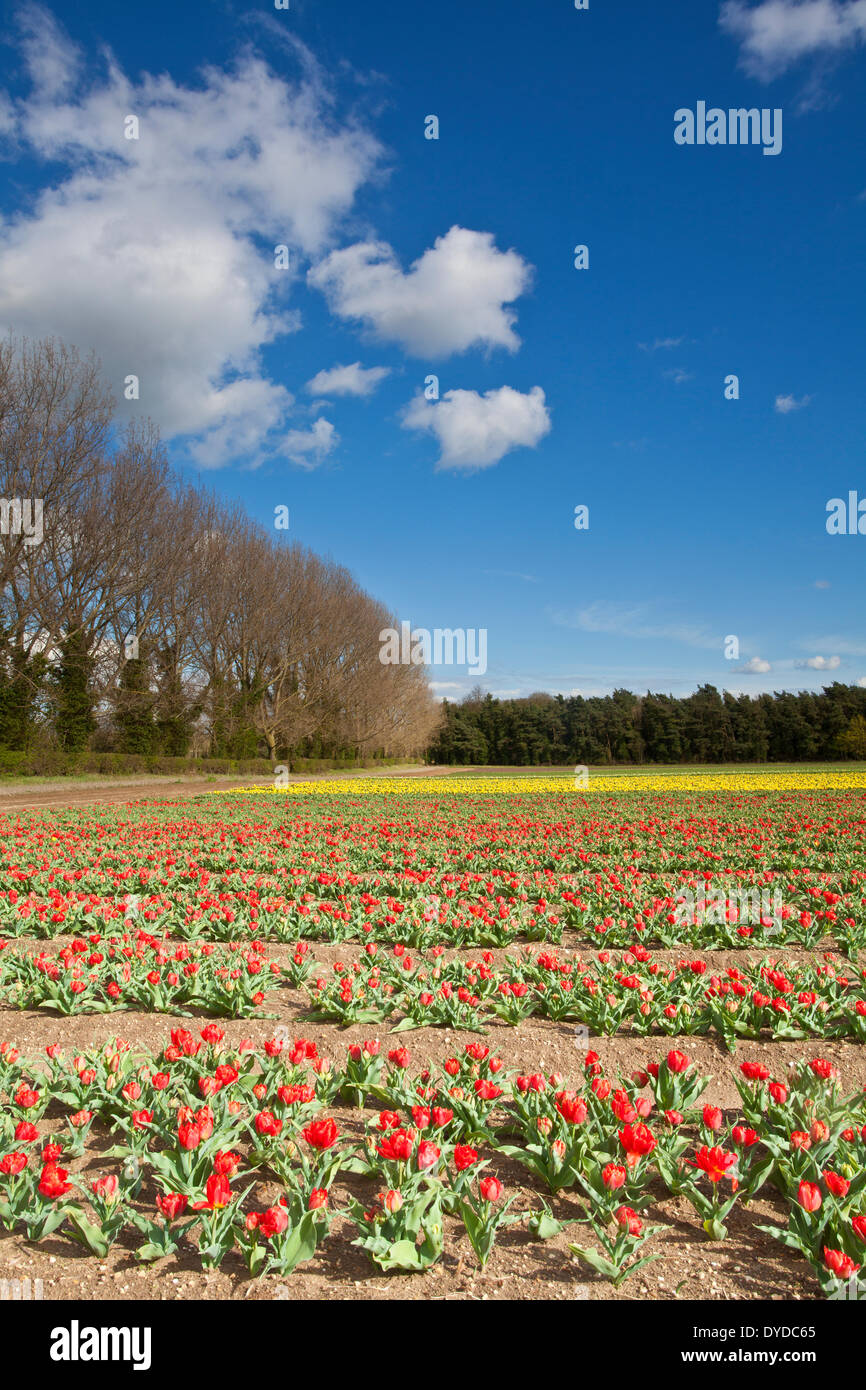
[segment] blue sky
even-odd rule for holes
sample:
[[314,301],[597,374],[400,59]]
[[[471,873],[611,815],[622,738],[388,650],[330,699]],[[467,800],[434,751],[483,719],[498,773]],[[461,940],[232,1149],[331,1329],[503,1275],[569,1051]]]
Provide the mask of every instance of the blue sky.
[[[866,537],[826,534],[827,500],[865,492],[863,247],[866,228],[863,91],[866,27],[863,0],[761,0],[756,4],[539,3],[291,0],[291,8],[154,0],[144,8],[91,1],[82,14],[63,6],[5,8],[0,89],[0,330],[58,335],[99,352],[119,395],[128,372],[140,376],[140,408],[160,425],[174,461],[270,526],[277,505],[290,507],[290,537],[336,558],[401,618],[423,628],[487,628],[488,670],[480,683],[496,693],[692,690],[700,682],[748,692],[866,680],[863,586]],[[676,145],[674,112],[698,104],[782,110],[782,152],[769,158],[755,145]],[[455,698],[476,682],[462,669],[434,670],[437,691]],[[574,530],[575,505],[589,506],[589,530]],[[274,246],[290,247],[290,269],[274,268]],[[139,140],[123,139],[126,115],[139,117]],[[589,246],[589,269],[574,269],[575,245]],[[421,395],[431,373],[439,377],[439,401]],[[427,116],[439,117],[439,140],[424,139]],[[725,636],[738,636],[740,657],[725,659]],[[723,395],[728,374],[739,377],[739,400]]]

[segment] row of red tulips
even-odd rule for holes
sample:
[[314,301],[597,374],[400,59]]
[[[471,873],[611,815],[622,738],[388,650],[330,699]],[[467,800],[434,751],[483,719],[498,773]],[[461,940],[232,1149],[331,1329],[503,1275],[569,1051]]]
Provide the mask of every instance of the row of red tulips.
[[[799,1066],[783,1081],[749,1061],[739,1069],[740,1110],[733,1116],[701,1101],[709,1080],[677,1049],[643,1072],[608,1079],[594,1051],[586,1052],[582,1077],[570,1086],[564,1077],[510,1073],[485,1045],[475,1042],[442,1064],[415,1072],[404,1047],[385,1054],[376,1039],[350,1048],[344,1067],[333,1066],[305,1039],[274,1038],[259,1050],[249,1042],[229,1049],[220,1026],[210,1023],[197,1036],[177,1028],[159,1057],[137,1055],[121,1041],[71,1059],[49,1046],[44,1064],[26,1063],[9,1044],[0,1044],[0,1090],[7,1096],[0,1119],[0,1221],[35,1242],[54,1231],[103,1256],[117,1240],[148,1262],[194,1244],[205,1267],[216,1266],[233,1250],[254,1274],[287,1272],[312,1257],[338,1215],[380,1270],[419,1271],[440,1259],[446,1244],[446,1217],[457,1219],[481,1262],[487,1262],[501,1228],[522,1221],[528,1238],[550,1239],[577,1219],[590,1225],[593,1240],[570,1243],[571,1254],[617,1285],[646,1264],[641,1247],[661,1226],[646,1224],[645,1212],[670,1193],[693,1205],[708,1239],[724,1240],[732,1210],[747,1209],[763,1189],[789,1214],[786,1225],[760,1225],[806,1258],[828,1296],[857,1275],[866,1246],[866,1096],[840,1094],[835,1067],[820,1058]],[[530,1185],[549,1190],[550,1200],[516,1213],[504,1194],[502,1171],[516,1162]],[[65,1165],[83,1159],[118,1167],[93,1179]],[[562,1203],[566,1189],[582,1198],[582,1210]]]
[[489,875],[417,874],[410,872],[379,885],[372,875],[318,873],[296,884],[289,894],[236,885],[203,889],[190,895],[174,884],[171,891],[106,896],[53,886],[43,892],[0,889],[0,931],[11,937],[43,937],[123,929],[139,922],[152,931],[187,940],[244,940],[252,936],[282,942],[304,939],[337,942],[354,939],[399,942],[419,948],[436,944],[504,946],[519,938],[560,943],[568,930],[577,942],[601,942],[610,947],[626,946],[634,939],[661,946],[739,947],[764,943],[814,948],[824,940],[853,955],[866,944],[866,876],[854,868],[844,881],[834,874],[808,874],[730,870],[713,878],[639,871],[586,874],[503,875],[494,869]]
[[671,1036],[719,1033],[730,1047],[742,1038],[848,1037],[866,1041],[866,970],[844,970],[829,953],[822,963],[772,960],[715,970],[703,958],[660,962],[640,944],[619,955],[604,950],[591,959],[526,948],[497,967],[492,953],[447,959],[441,945],[419,956],[399,944],[386,951],[371,941],[350,964],[339,960],[325,973],[300,941],[287,967],[268,960],[263,942],[177,946],[140,931],[117,938],[78,938],[55,954],[0,949],[0,997],[7,1007],[51,1009],[66,1014],[134,1009],[184,1014],[191,1007],[231,1017],[253,1017],[277,984],[308,985],[313,1018],[343,1024],[392,1022],[392,1032],[429,1026],[479,1030],[494,1018],[515,1026],[530,1015],[577,1022],[597,1034],[662,1032]]

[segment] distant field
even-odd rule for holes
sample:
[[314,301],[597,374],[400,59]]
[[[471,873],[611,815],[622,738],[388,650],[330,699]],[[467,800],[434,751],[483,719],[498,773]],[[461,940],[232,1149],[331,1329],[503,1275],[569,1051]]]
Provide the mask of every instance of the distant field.
[[598,796],[702,796],[805,792],[866,793],[866,762],[846,765],[741,765],[722,767],[598,768],[583,774],[573,768],[492,768],[428,769],[413,777],[390,776],[373,779],[303,779],[284,784],[272,783],[239,789],[235,795],[346,797],[465,796],[506,798],[511,795],[554,795],[578,800]]
[[[825,763],[768,763],[697,764],[589,765],[588,775],[609,777],[626,776],[631,778],[642,775],[654,777],[740,775],[768,772],[779,773],[789,772],[808,773],[847,773],[863,770],[863,764],[856,762],[831,762]],[[539,765],[522,767],[497,766],[455,767],[448,769],[447,776],[462,778],[534,777],[574,779],[575,765]]]

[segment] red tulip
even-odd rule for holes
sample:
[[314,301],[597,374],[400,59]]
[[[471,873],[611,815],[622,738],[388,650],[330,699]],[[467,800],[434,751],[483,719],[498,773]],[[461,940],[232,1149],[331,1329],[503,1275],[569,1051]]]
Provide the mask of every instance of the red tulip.
[[314,1121],[302,1131],[304,1139],[312,1148],[322,1151],[329,1149],[336,1143],[339,1131],[334,1120],[330,1118]]
[[632,1208],[623,1205],[618,1208],[615,1213],[615,1219],[619,1225],[626,1229],[631,1236],[639,1236],[643,1228],[642,1222]]
[[174,1193],[170,1193],[163,1195],[157,1195],[156,1204],[159,1211],[168,1221],[172,1221],[182,1214],[186,1207],[188,1199],[185,1195]]
[[859,1270],[860,1265],[856,1263],[842,1251],[830,1249],[825,1246],[823,1250],[825,1266],[838,1278],[846,1280]]
[[206,1185],[206,1199],[193,1204],[195,1210],[220,1210],[226,1207],[231,1201],[233,1197],[228,1179],[222,1174],[212,1174],[208,1179]]
[[181,1148],[187,1151],[191,1151],[197,1148],[201,1142],[201,1133],[199,1127],[195,1124],[191,1122],[180,1124],[178,1131],[178,1142]]
[[602,1179],[605,1187],[611,1191],[616,1190],[625,1184],[627,1177],[627,1170],[621,1166],[609,1162],[602,1171]]
[[28,1158],[26,1154],[21,1151],[15,1151],[4,1156],[0,1162],[0,1170],[4,1175],[15,1176],[21,1172],[28,1165]]
[[424,1139],[418,1146],[417,1157],[417,1163],[419,1170],[423,1171],[433,1167],[440,1155],[440,1149],[433,1143]]
[[817,1185],[803,1179],[798,1186],[798,1201],[805,1211],[812,1213],[816,1212],[822,1205],[822,1198],[820,1189]]
[[263,1111],[257,1114],[255,1121],[255,1126],[256,1130],[260,1135],[270,1137],[275,1137],[279,1135],[283,1127],[282,1121],[278,1119],[269,1111]]
[[116,1175],[111,1174],[98,1179],[91,1184],[93,1193],[107,1201],[117,1201],[119,1184]]
[[456,1145],[454,1152],[454,1158],[455,1166],[459,1172],[464,1171],[475,1164],[478,1160],[478,1151],[467,1145]]
[[503,1187],[499,1179],[491,1175],[480,1179],[479,1188],[482,1199],[488,1202],[495,1203],[499,1201],[503,1192]]
[[576,1125],[583,1123],[587,1117],[588,1108],[585,1102],[573,1092],[562,1091],[557,1094],[555,1103],[557,1111],[569,1124]]
[[45,1162],[38,1186],[41,1194],[51,1199],[56,1199],[63,1196],[71,1189],[72,1185],[66,1181],[69,1173],[64,1169],[59,1167],[53,1162]]

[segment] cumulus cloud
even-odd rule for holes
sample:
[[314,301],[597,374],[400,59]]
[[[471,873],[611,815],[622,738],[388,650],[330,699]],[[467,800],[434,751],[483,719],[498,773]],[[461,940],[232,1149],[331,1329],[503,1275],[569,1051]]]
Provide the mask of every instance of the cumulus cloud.
[[367,241],[334,251],[308,273],[309,282],[324,293],[331,309],[340,318],[357,321],[380,339],[397,342],[410,354],[419,357],[442,357],[476,347],[516,349],[520,341],[514,330],[515,313],[506,307],[528,288],[532,270],[516,251],[499,252],[491,234],[454,226],[404,272],[392,248],[387,243]]
[[518,447],[535,448],[552,427],[543,389],[537,385],[525,394],[507,386],[485,392],[483,396],[473,390],[450,390],[435,404],[417,395],[403,413],[404,428],[426,431],[434,435],[440,446],[439,467],[443,469],[466,470],[486,468],[498,463],[505,454]]
[[857,685],[861,688],[866,688],[866,676],[858,678]]
[[196,466],[206,469],[219,468],[232,459],[246,459],[252,462],[259,462],[263,442],[279,430],[292,410],[294,398],[284,387],[259,377],[249,376],[206,390],[199,403],[199,415],[196,433],[186,441],[190,457]]
[[306,384],[306,390],[312,394],[322,396],[369,396],[390,373],[390,369],[384,367],[362,368],[359,361],[349,365],[337,365],[330,369],[320,371]]
[[334,450],[339,442],[339,437],[332,423],[323,418],[318,418],[308,430],[293,429],[288,432],[278,447],[278,451],[294,463],[309,469],[315,468]]
[[[81,55],[48,11],[31,7],[24,11],[20,44],[29,89],[21,99],[0,98],[18,152],[49,162],[52,181],[21,214],[0,221],[0,330],[35,336],[56,335],[100,355],[119,395],[126,374],[140,377],[138,409],[156,419],[166,437],[186,437],[200,466],[217,467],[239,453],[262,455],[267,431],[283,431],[293,396],[262,369],[261,349],[299,324],[286,302],[295,271],[274,269],[274,246],[285,243],[297,257],[319,257],[333,241],[358,189],[378,165],[381,149],[371,136],[355,126],[337,124],[321,77],[308,58],[300,81],[290,85],[249,51],[231,69],[205,68],[194,84],[182,85],[168,75],[128,78],[109,53],[99,76],[83,83]],[[131,113],[139,118],[139,139],[124,139],[124,120]]]
[[737,673],[762,674],[769,672],[772,668],[771,663],[760,657],[753,657],[739,667],[734,668]]
[[806,57],[814,55],[827,56],[837,55],[866,41],[866,0],[764,0],[756,6],[749,6],[741,0],[725,0],[720,9],[719,22],[722,29],[740,43],[740,65],[747,73],[764,81],[772,80]]
[[775,399],[774,407],[777,413],[786,414],[806,407],[811,402],[811,396],[807,395],[799,399],[789,393],[788,395],[778,395]]
[[803,660],[799,660],[794,663],[796,667],[802,669],[806,668],[816,670],[833,670],[838,668],[841,664],[841,658],[837,655],[827,657],[819,655]]

